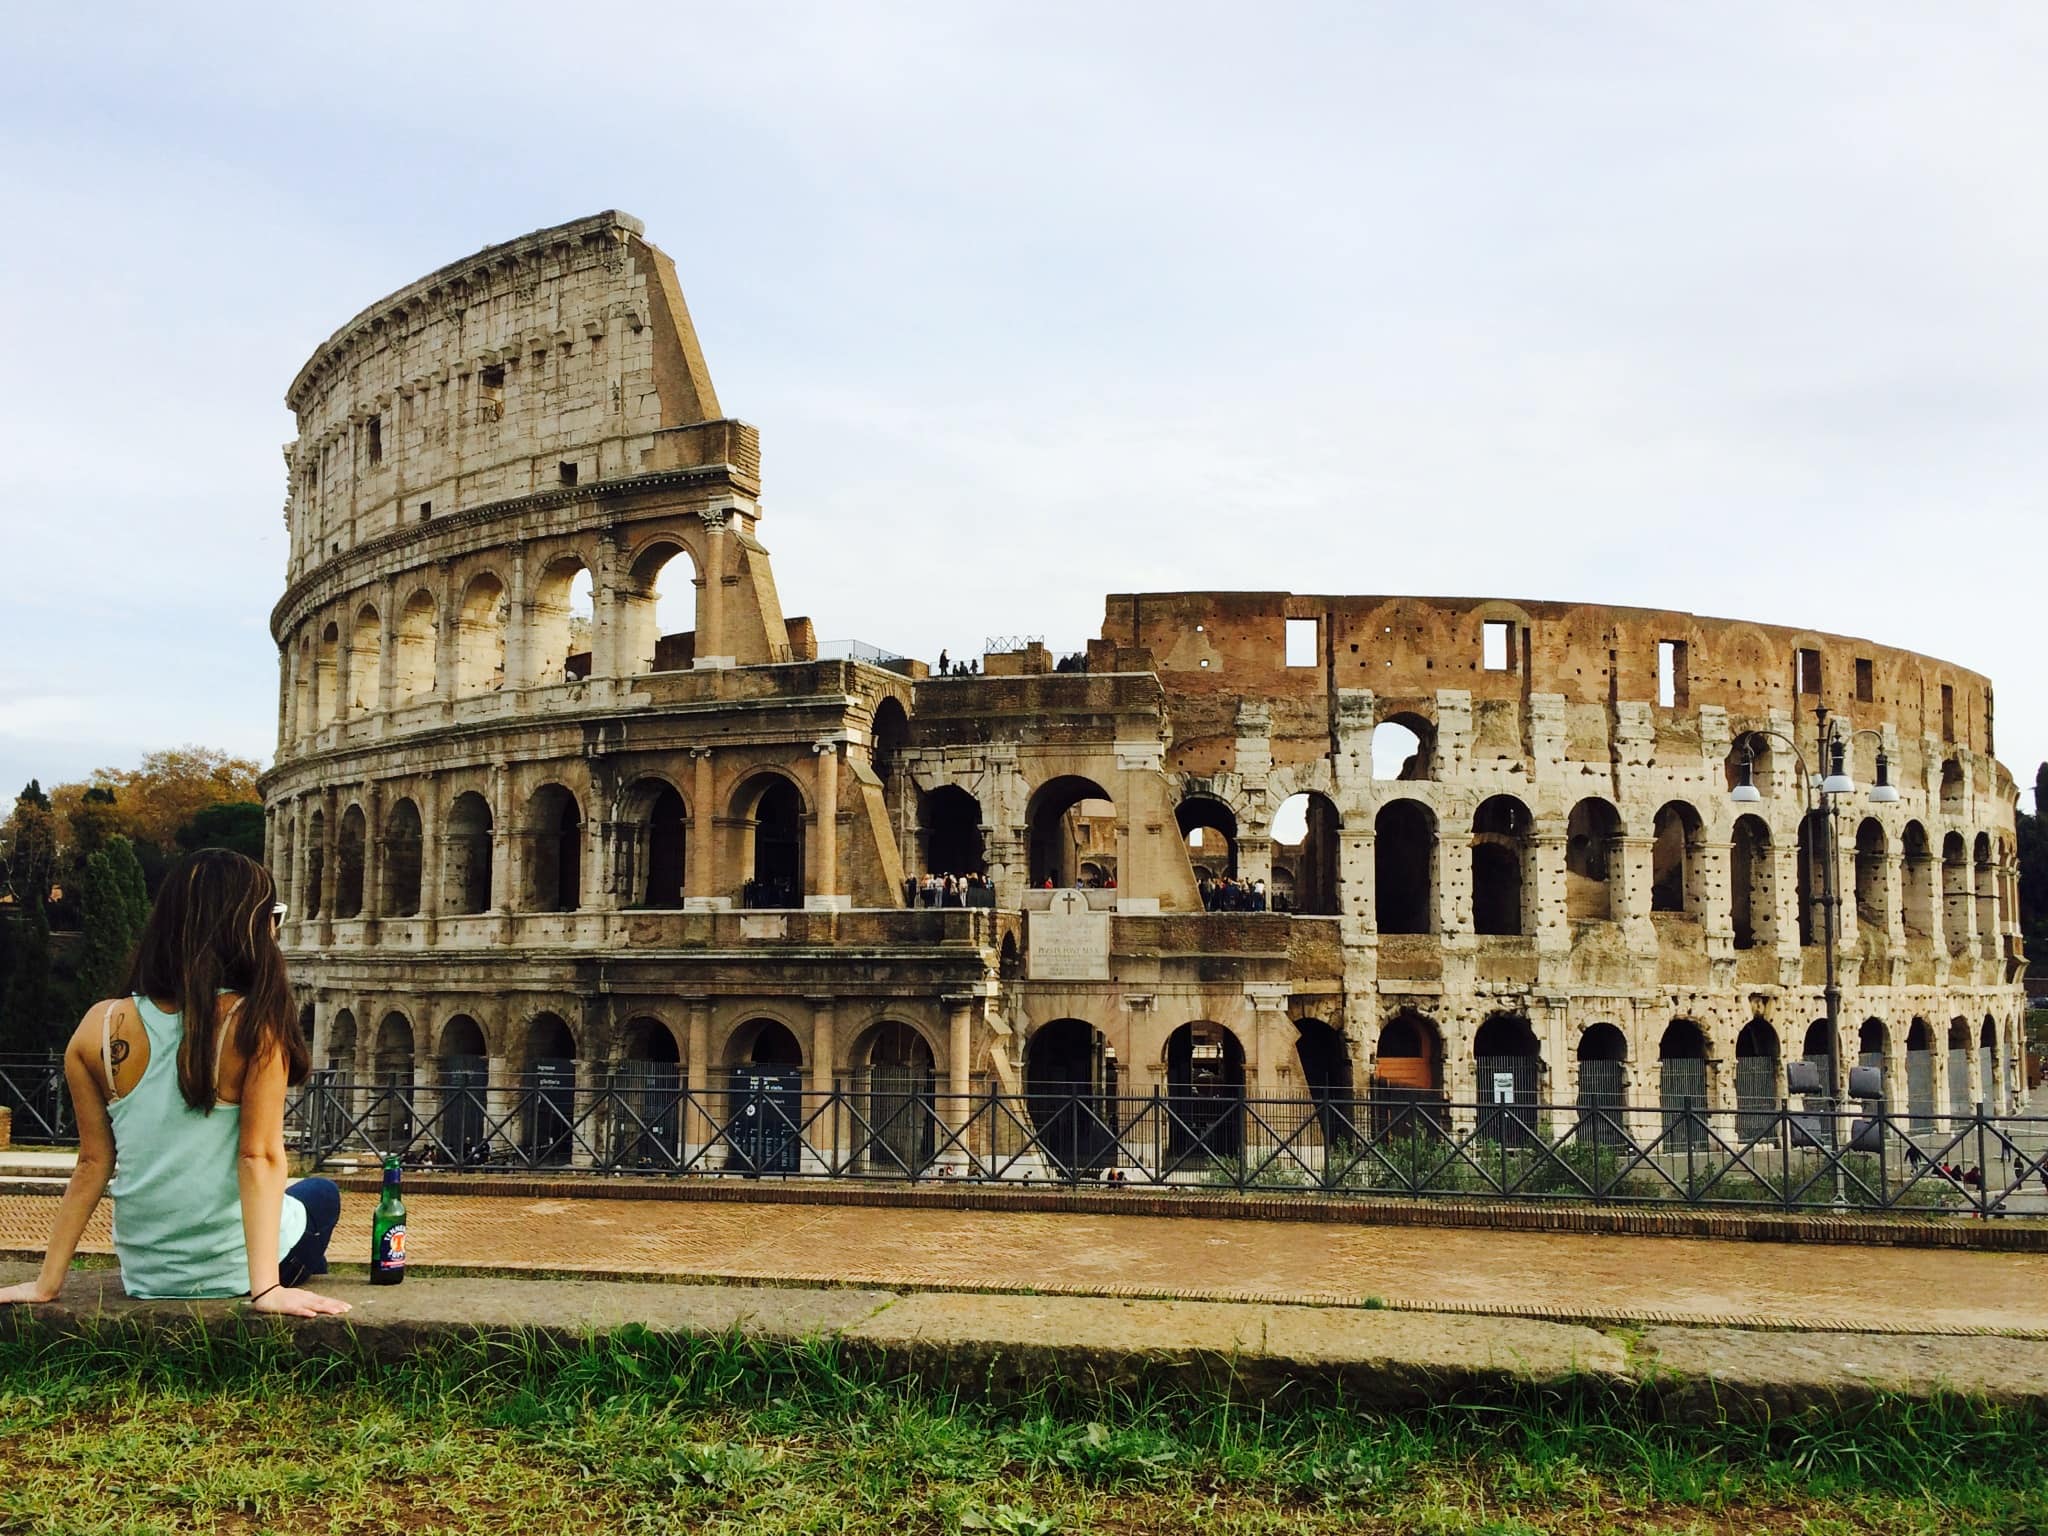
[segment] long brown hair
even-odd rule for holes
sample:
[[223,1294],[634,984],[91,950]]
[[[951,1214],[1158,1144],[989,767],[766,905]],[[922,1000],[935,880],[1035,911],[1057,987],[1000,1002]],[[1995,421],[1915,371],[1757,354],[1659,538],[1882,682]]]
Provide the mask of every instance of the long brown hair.
[[178,860],[166,873],[128,969],[125,992],[178,1001],[184,1025],[178,1056],[179,1091],[192,1108],[208,1114],[215,1105],[220,1031],[214,1026],[219,991],[238,993],[242,1001],[235,1018],[235,1043],[245,1062],[254,1063],[275,1049],[284,1055],[289,1083],[304,1082],[310,1065],[310,1049],[295,1015],[285,962],[273,931],[274,882],[264,866],[228,849],[201,849]]

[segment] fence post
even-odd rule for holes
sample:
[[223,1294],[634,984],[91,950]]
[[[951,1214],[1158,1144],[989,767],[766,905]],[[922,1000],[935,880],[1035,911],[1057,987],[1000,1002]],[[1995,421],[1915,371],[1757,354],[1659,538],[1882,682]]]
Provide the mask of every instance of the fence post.
[[1686,1158],[1686,1201],[1688,1205],[1694,1203],[1696,1190],[1696,1172],[1693,1101],[1691,1095],[1683,1095],[1681,1103],[1681,1120],[1684,1126]]

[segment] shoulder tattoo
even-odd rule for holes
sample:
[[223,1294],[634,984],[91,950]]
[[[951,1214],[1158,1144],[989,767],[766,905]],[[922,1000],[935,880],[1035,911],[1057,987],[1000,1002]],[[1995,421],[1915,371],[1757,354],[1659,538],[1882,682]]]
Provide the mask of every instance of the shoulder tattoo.
[[130,1042],[123,1038],[116,1038],[110,1043],[109,1052],[111,1062],[117,1066],[123,1063],[129,1054]]

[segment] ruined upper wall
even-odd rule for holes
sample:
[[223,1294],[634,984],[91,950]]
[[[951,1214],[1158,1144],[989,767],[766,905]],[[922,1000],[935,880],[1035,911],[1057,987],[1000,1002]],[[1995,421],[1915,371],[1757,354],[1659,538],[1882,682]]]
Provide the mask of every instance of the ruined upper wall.
[[[1090,664],[1097,669],[1155,669],[1172,702],[1176,741],[1205,736],[1229,739],[1239,699],[1269,703],[1276,754],[1290,737],[1310,756],[1327,749],[1333,707],[1339,690],[1371,690],[1380,719],[1409,710],[1433,721],[1438,690],[1468,690],[1476,706],[1541,694],[1561,696],[1568,709],[1628,702],[1660,707],[1660,643],[1676,642],[1674,715],[1718,705],[1738,725],[1823,704],[1860,725],[1892,724],[1904,738],[1931,737],[1992,755],[1993,694],[1988,678],[1949,663],[1860,639],[1679,612],[1587,604],[1406,596],[1325,596],[1270,592],[1111,594]],[[1314,665],[1287,666],[1287,620],[1315,623]],[[1509,666],[1491,670],[1485,665],[1485,624],[1508,625]],[[1799,652],[1819,653],[1819,692],[1801,688]]]
[[444,267],[361,311],[316,349],[286,392],[300,435],[287,448],[292,580],[369,539],[479,506],[608,479],[705,462],[708,454],[734,464],[741,482],[758,485],[758,443],[751,429],[711,433],[691,429],[721,414],[670,258],[645,241],[639,220],[609,211],[492,246]]

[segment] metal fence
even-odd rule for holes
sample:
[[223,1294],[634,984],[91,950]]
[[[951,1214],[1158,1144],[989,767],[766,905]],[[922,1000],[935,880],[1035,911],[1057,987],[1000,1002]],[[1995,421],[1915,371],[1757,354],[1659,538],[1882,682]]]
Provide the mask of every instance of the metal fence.
[[794,1068],[751,1067],[708,1089],[689,1090],[674,1066],[642,1066],[632,1072],[577,1083],[565,1075],[420,1087],[319,1075],[293,1098],[288,1118],[293,1144],[319,1166],[398,1154],[409,1166],[485,1172],[569,1171],[670,1176],[944,1181],[1000,1184],[1685,1205],[1703,1207],[2048,1216],[2048,1117],[1935,1116],[1778,1106],[1710,1110],[1669,1092],[1651,1107],[1534,1102],[1456,1104],[1416,1093],[1269,1101],[1213,1092],[1122,1097],[1088,1093],[946,1095],[917,1073],[879,1071],[825,1091],[805,1091]]
[[[1006,1185],[1680,1205],[1731,1209],[1908,1211],[1925,1214],[2048,1216],[2048,1117],[2017,1117],[1775,1105],[1741,1094],[1736,1109],[1705,1109],[1685,1094],[1690,1079],[1672,1072],[1653,1106],[1622,1107],[1618,1076],[1570,1105],[1540,1102],[1518,1081],[1492,1103],[1455,1104],[1412,1090],[1305,1100],[1260,1100],[1218,1091],[1130,1097],[1079,1090],[1029,1095],[939,1093],[925,1072],[880,1068],[821,1091],[805,1091],[797,1069],[762,1065],[727,1074],[711,1089],[690,1090],[675,1064],[637,1063],[579,1081],[569,1061],[492,1085],[483,1058],[446,1058],[433,1085],[316,1073],[287,1099],[286,1141],[310,1166],[332,1168],[398,1155],[409,1167],[485,1173],[553,1171],[660,1176],[945,1181]],[[59,1058],[0,1058],[0,1102],[13,1111],[16,1142],[52,1144],[76,1139]]]

